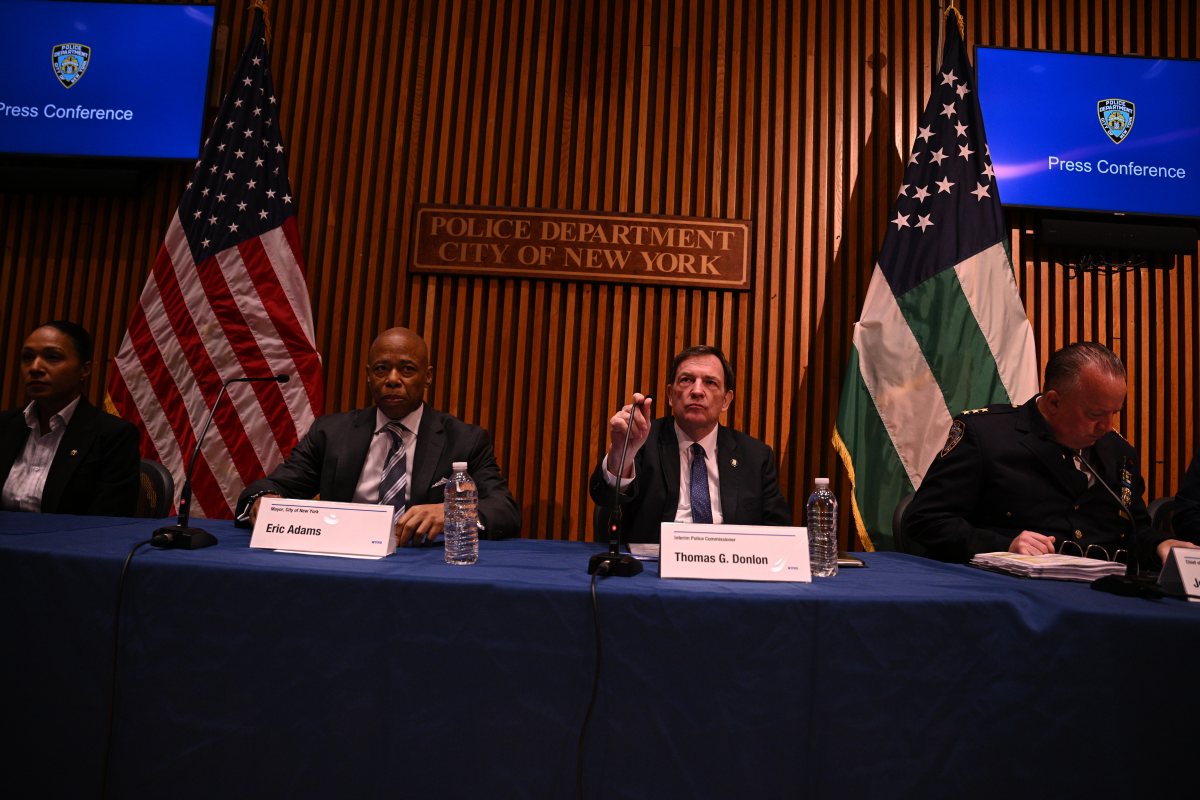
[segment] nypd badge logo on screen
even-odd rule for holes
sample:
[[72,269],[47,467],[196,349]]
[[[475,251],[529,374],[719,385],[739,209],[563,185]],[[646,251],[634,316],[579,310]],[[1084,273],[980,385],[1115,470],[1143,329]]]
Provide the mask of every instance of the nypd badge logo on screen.
[[91,47],[78,43],[63,43],[52,46],[52,62],[54,73],[61,84],[68,89],[74,86],[83,76],[90,62]]
[[1133,127],[1135,116],[1135,106],[1133,102],[1117,98],[1098,100],[1097,109],[1100,123],[1104,131],[1113,142],[1118,144],[1123,141]]

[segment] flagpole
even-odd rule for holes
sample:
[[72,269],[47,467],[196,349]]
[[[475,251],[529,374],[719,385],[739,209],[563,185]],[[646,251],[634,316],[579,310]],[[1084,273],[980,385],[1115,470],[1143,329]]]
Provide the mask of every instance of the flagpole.
[[263,15],[264,25],[264,34],[265,44],[269,50],[272,40],[272,32],[269,11],[267,4],[264,0],[252,0],[246,12],[252,14],[255,9],[261,10]]

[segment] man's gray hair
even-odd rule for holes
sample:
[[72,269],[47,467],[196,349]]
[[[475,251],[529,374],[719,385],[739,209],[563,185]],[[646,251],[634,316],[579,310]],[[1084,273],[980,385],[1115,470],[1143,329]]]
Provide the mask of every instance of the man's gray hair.
[[1083,369],[1090,364],[1111,376],[1127,380],[1126,368],[1113,351],[1099,343],[1091,342],[1080,342],[1066,346],[1052,354],[1044,369],[1043,391],[1056,390],[1061,392],[1075,385]]

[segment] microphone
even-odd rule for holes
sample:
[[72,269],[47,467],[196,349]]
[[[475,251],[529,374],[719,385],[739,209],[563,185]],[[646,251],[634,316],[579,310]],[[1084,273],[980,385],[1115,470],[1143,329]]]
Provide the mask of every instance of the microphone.
[[199,549],[217,544],[217,538],[205,530],[189,526],[192,491],[192,473],[204,439],[213,420],[217,406],[231,384],[236,383],[265,382],[287,383],[290,379],[290,375],[283,374],[273,376],[232,378],[224,381],[215,401],[212,405],[189,461],[181,491],[178,508],[178,520],[176,526],[165,526],[154,531],[151,538],[151,544],[156,547],[166,549]]
[[[1137,537],[1136,526],[1131,510],[1101,477],[1080,452],[1077,457],[1079,462],[1105,490],[1114,500],[1124,512],[1130,525],[1130,543],[1127,549],[1129,560],[1127,567],[1127,576],[1134,577],[1138,574],[1135,545]],[[1130,464],[1128,459],[1123,459],[1122,466]]]
[[[631,435],[632,420],[637,404],[632,402],[628,418],[627,431],[616,473],[618,480],[614,487],[614,496],[613,507],[608,519],[609,548],[607,552],[593,555],[589,560],[588,573],[593,574],[600,570],[603,575],[610,575],[620,577],[630,577],[643,572],[643,564],[630,554],[620,554],[619,549],[622,516],[621,479]],[[652,400],[653,396],[647,395],[646,399]],[[601,469],[608,469],[603,464]]]

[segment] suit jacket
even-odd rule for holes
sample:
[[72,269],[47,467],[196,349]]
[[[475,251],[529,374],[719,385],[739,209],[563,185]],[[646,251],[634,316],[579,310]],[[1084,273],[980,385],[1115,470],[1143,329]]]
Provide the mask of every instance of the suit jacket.
[[[487,538],[499,538],[518,534],[520,529],[520,510],[498,466],[486,431],[425,405],[418,431],[409,488],[409,502],[413,505],[444,502],[443,487],[432,485],[450,476],[452,461],[466,461],[479,492],[479,512]],[[288,457],[270,475],[247,486],[239,498],[236,516],[241,517],[251,494],[271,490],[285,497],[310,498],[319,494],[322,499],[335,502],[351,502],[375,431],[376,407],[323,416],[317,419]]]
[[[140,462],[137,427],[127,421],[102,411],[82,397],[67,426],[53,460],[43,488],[41,511],[45,513],[114,516],[131,516],[135,515],[140,484]],[[23,451],[29,432],[22,408],[0,414],[0,487],[6,482],[14,464]]]
[[[995,405],[956,416],[949,440],[929,468],[905,515],[905,534],[926,547],[930,556],[942,560],[964,562],[977,553],[1007,550],[1012,540],[1024,529],[1055,536],[1056,547],[1069,539],[1085,551],[1091,543],[1105,548],[1110,556],[1118,549],[1132,550],[1143,567],[1158,564],[1153,545],[1166,536],[1153,534],[1143,497],[1144,484],[1133,447],[1118,434],[1110,431],[1083,455],[1118,497],[1125,493],[1132,520],[1099,482],[1089,487],[1086,476],[1075,466],[1069,452],[1054,440],[1033,398],[1022,406]],[[1074,546],[1063,551],[1076,555]]]
[[[722,513],[725,524],[762,525],[792,525],[791,511],[780,490],[773,451],[765,443],[725,426],[718,426],[717,453]],[[680,483],[679,447],[672,416],[667,416],[653,421],[647,440],[634,459],[636,478],[623,494],[623,542],[660,542],[660,523],[674,520],[679,501]],[[613,502],[614,488],[607,483],[603,472],[606,468],[603,459],[590,477],[590,495],[605,517]],[[599,531],[593,531],[594,537],[599,540],[607,538]]]
[[1175,537],[1200,544],[1200,453],[1197,453],[1189,466],[1179,490],[1175,498],[1172,525]]

